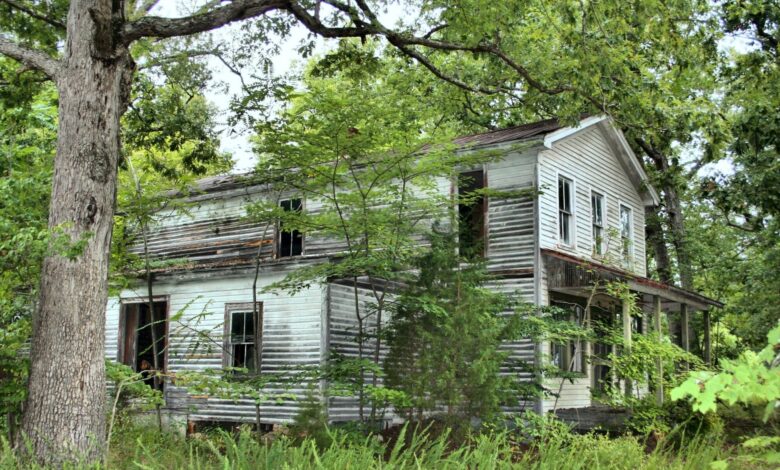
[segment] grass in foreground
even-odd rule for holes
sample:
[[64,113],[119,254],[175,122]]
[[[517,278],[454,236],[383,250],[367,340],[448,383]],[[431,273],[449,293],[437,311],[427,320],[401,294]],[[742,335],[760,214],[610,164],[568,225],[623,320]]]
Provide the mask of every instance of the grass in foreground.
[[[187,439],[174,434],[161,434],[155,429],[127,426],[114,436],[107,468],[116,469],[325,469],[490,469],[513,468],[544,469],[698,469],[721,468],[759,468],[724,449],[717,439],[695,438],[679,450],[658,450],[648,453],[638,439],[629,436],[611,439],[604,436],[574,435],[553,436],[542,442],[529,445],[517,445],[509,434],[480,435],[473,438],[470,444],[452,450],[446,435],[430,440],[418,435],[397,442],[407,442],[406,447],[399,444],[389,448],[373,437],[359,437],[339,431],[329,431],[332,441],[322,449],[311,438],[296,442],[288,438],[280,438],[270,443],[261,442],[248,431],[235,436],[225,433],[217,433],[197,439]],[[0,469],[34,468],[14,456],[6,442],[2,441],[0,452]]]

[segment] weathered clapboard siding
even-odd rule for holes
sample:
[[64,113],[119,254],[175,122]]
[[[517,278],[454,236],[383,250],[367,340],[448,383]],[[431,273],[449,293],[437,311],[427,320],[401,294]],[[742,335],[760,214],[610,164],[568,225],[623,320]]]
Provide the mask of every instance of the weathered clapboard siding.
[[[155,296],[168,296],[170,303],[170,315],[181,314],[181,318],[169,324],[167,369],[172,373],[221,368],[223,363],[223,333],[226,303],[251,303],[253,272],[246,270],[230,275],[183,279],[168,275],[155,283]],[[322,353],[321,343],[323,291],[317,284],[294,295],[259,293],[257,300],[263,303],[264,325],[262,356],[262,372],[295,372],[296,368],[320,365]],[[229,420],[252,421],[256,418],[254,406],[250,400],[233,401],[210,398],[192,398],[182,388],[169,384],[166,389],[167,408],[187,415],[194,420]],[[297,395],[297,400],[285,400],[278,404],[264,404],[261,408],[262,422],[277,423],[290,421],[299,410],[308,390],[308,383],[302,381],[291,387],[269,388],[269,393],[291,393]],[[113,331],[118,331],[119,304],[116,298],[109,302],[107,327],[113,332],[107,335],[107,357],[117,360],[117,336]],[[285,270],[264,270],[259,277],[258,290],[283,278]],[[135,298],[145,293],[143,289],[139,291],[123,291],[121,298]],[[198,340],[193,330],[206,333],[211,341]]]
[[[488,200],[487,229],[488,237],[486,250],[489,270],[533,270],[535,241],[534,230],[534,197],[530,194],[526,196],[503,198],[492,197]],[[535,152],[518,153],[514,152],[499,162],[493,162],[487,166],[487,183],[489,188],[504,191],[534,191],[534,174]]]
[[[370,289],[360,286],[356,288],[345,282],[341,283],[333,282],[328,285],[328,295],[329,304],[327,308],[328,340],[328,351],[348,358],[355,359],[359,357],[359,346],[356,338],[359,330],[355,300],[355,292],[357,288],[358,306],[361,317],[366,317],[376,303],[375,297]],[[343,397],[329,396],[327,402],[328,414],[330,422],[339,422],[359,419],[359,403],[357,397]],[[370,359],[374,357],[376,342],[375,338],[367,338],[363,344],[363,357]],[[364,335],[374,334],[376,330],[376,314],[372,314],[366,318],[364,325]],[[380,345],[380,363],[384,358],[388,350],[384,345]],[[389,313],[384,311],[381,324],[387,325],[389,318]],[[367,383],[371,381],[371,375],[367,374],[365,379]],[[370,412],[370,406],[366,406],[365,413]],[[392,419],[393,415],[389,413],[385,418]],[[380,378],[377,383],[382,383]]]
[[[540,247],[564,251],[585,259],[592,259],[593,247],[591,217],[591,190],[605,195],[606,205],[606,229],[619,229],[619,204],[624,204],[632,208],[633,222],[634,253],[631,267],[633,272],[641,276],[646,276],[644,228],[645,224],[643,199],[621,164],[604,135],[601,126],[591,126],[569,137],[554,143],[551,149],[539,153],[539,186],[543,192],[540,198]],[[558,174],[573,180],[575,186],[574,209],[575,226],[573,248],[558,243],[558,209],[557,188]],[[611,260],[620,260],[620,240],[608,240]]]

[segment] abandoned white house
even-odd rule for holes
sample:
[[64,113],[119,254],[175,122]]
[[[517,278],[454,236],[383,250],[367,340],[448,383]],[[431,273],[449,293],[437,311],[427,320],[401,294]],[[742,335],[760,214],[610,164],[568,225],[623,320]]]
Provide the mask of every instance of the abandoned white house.
[[[653,319],[658,322],[662,313],[681,313],[683,346],[689,345],[687,316],[697,311],[705,315],[705,338],[708,334],[708,309],[721,304],[701,295],[649,279],[646,272],[645,207],[659,204],[658,196],[621,132],[605,117],[587,117],[574,127],[564,127],[552,120],[460,138],[456,143],[473,149],[509,149],[503,159],[469,170],[475,184],[503,190],[538,189],[540,195],[510,198],[484,198],[477,221],[488,269],[498,280],[495,287],[507,292],[519,292],[525,300],[541,306],[561,302],[576,306],[578,319],[601,317],[622,323],[625,336],[633,331],[649,331]],[[157,318],[166,318],[155,330],[166,346],[159,351],[163,369],[172,373],[230,366],[251,367],[255,348],[260,348],[262,371],[278,371],[290,367],[322,364],[330,351],[351,352],[349,330],[354,327],[353,288],[336,280],[314,285],[294,295],[261,292],[263,287],[280,280],[295,268],[327,259],[334,247],[329,241],[278,228],[264,235],[263,227],[245,218],[247,204],[264,197],[263,186],[233,175],[204,179],[191,199],[196,204],[185,213],[162,219],[149,235],[149,253],[160,259],[185,259],[189,262],[155,272],[154,293]],[[149,316],[145,303],[146,283],[139,281],[138,286],[110,299],[107,306],[106,357],[140,369],[143,361],[151,362]],[[575,358],[569,345],[535,344],[529,340],[507,345],[513,356],[529,362],[549,359],[583,374],[580,378],[563,384],[556,404],[558,408],[586,407],[592,404],[592,392],[609,379],[609,365],[587,360],[588,355],[604,345],[588,343]],[[228,400],[189,394],[174,382],[165,383],[164,394],[169,413],[194,421],[255,421],[255,408],[251,400]],[[638,321],[623,314],[618,302],[601,291],[586,313],[586,302],[594,277],[624,280],[647,315]],[[264,424],[289,422],[299,410],[302,401],[291,399],[263,404],[259,413]],[[356,400],[330,397],[326,407],[330,421],[357,419]],[[252,302],[257,247],[266,247],[270,256],[259,265],[257,307],[262,310],[262,338],[258,338]],[[193,353],[192,342],[203,341],[186,329],[195,325],[202,331],[211,331],[216,347]],[[311,210],[306,201],[294,197],[279,202],[285,210]],[[554,398],[543,398],[532,404],[539,413],[552,409]],[[302,397],[306,391],[304,384],[289,391]],[[359,301],[367,300],[368,292],[360,292]],[[518,380],[531,380],[520,373]]]

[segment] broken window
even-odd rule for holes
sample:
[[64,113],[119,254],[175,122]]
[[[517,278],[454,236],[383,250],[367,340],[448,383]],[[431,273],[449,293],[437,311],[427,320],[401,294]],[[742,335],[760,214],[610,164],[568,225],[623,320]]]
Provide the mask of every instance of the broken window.
[[632,210],[627,206],[620,204],[620,226],[621,248],[621,253],[624,266],[630,266],[632,260],[633,248],[633,236],[632,232],[633,228],[632,215]]
[[485,188],[485,176],[483,170],[460,173],[458,180],[458,236],[460,253],[467,259],[473,259],[484,255],[485,223],[485,216],[487,205],[486,198],[477,191]]
[[[555,342],[551,343],[551,363],[563,371],[568,372],[584,372],[585,361],[585,342],[579,339],[563,342]],[[558,301],[553,301],[552,304],[562,310],[559,319],[571,322],[578,327],[583,327],[585,319],[585,310],[581,305]]]
[[604,231],[604,195],[592,191],[591,196],[592,222],[592,229],[593,251],[593,255],[603,255],[605,250]]
[[[289,230],[284,227],[284,220],[279,223],[277,247],[277,258],[301,255],[303,250],[303,234],[297,229]],[[280,207],[286,212],[301,212],[302,208],[302,199],[289,199],[280,201]]]
[[227,304],[226,309],[225,334],[225,343],[224,347],[226,354],[225,367],[242,368],[251,373],[256,372],[260,357],[260,349],[259,345],[262,329],[262,304],[258,303],[254,310],[250,304]]
[[561,176],[558,180],[558,195],[559,217],[559,242],[564,245],[572,245],[573,235],[573,184],[571,180]]
[[154,300],[153,305],[153,316],[150,312],[148,302],[127,302],[122,304],[121,309],[118,356],[118,361],[131,367],[135,372],[143,374],[147,377],[145,381],[149,386],[163,390],[163,380],[158,380],[155,385],[154,374],[155,369],[163,372],[165,357],[168,303],[163,300]]

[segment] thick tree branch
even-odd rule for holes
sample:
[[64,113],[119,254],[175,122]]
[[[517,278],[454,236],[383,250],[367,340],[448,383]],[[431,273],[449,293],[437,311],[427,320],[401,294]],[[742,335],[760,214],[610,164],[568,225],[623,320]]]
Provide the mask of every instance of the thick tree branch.
[[31,8],[20,3],[14,0],[0,0],[0,2],[5,4],[14,9],[24,13],[29,16],[44,22],[59,29],[63,30],[67,29],[66,28],[65,24],[55,19],[50,18],[46,16],[41,13],[37,12]]
[[203,13],[181,18],[166,18],[150,16],[142,18],[124,25],[121,35],[123,43],[127,45],[136,40],[143,37],[150,37],[165,38],[190,35],[213,30],[230,23],[260,16],[274,10],[283,9],[289,2],[284,0],[237,0],[225,6]]
[[42,52],[21,46],[13,41],[0,37],[0,53],[16,60],[28,67],[42,71],[45,74],[51,79],[56,81],[57,76],[59,69],[59,62],[55,59]]

